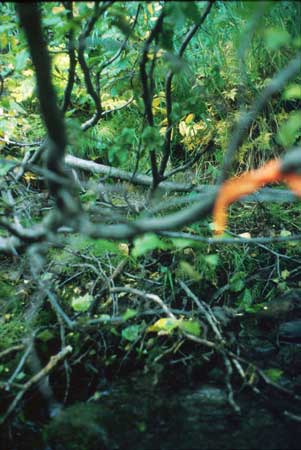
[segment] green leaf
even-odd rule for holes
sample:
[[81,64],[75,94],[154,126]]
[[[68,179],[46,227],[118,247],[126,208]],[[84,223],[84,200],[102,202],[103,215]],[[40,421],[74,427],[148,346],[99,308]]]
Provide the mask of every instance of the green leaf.
[[180,322],[180,328],[181,330],[186,332],[195,336],[200,336],[201,332],[201,327],[199,322],[195,320],[192,321],[184,320]]
[[280,28],[270,28],[265,31],[264,35],[265,43],[268,48],[272,50],[276,50],[281,47],[289,43],[289,42],[291,38],[290,34],[285,30]]
[[28,57],[28,51],[26,50],[22,50],[16,55],[16,59],[15,68],[17,71],[22,71],[26,66],[27,61]]
[[19,381],[23,380],[26,376],[26,374],[22,371],[18,373],[16,377],[17,380]]
[[250,289],[247,288],[243,290],[242,294],[241,294],[238,302],[238,306],[244,308],[246,311],[246,309],[251,307],[253,301],[253,297]]
[[128,308],[124,314],[123,313],[122,317],[125,321],[136,316],[137,315],[137,311],[133,309],[129,308]]
[[268,378],[270,378],[272,381],[277,382],[281,377],[283,373],[284,372],[280,369],[276,368],[270,368],[264,371],[264,372]]
[[196,246],[196,242],[188,239],[174,238],[172,238],[171,241],[174,247],[178,249],[184,249],[184,248]]
[[205,256],[205,258],[204,258],[207,264],[215,268],[218,265],[219,259],[218,255],[214,254],[209,255]]
[[229,283],[230,287],[230,291],[235,292],[239,292],[243,289],[245,285],[245,281],[244,280],[246,275],[245,272],[238,272],[232,276]]
[[0,167],[0,177],[1,177],[5,176],[8,172],[14,165],[15,164],[9,161],[2,161]]
[[189,278],[195,281],[199,281],[201,280],[201,276],[199,272],[189,263],[186,261],[180,261],[179,267],[180,265],[180,271]]
[[90,202],[94,202],[96,201],[98,197],[96,193],[95,192],[91,190],[87,190],[85,193],[80,195],[81,200],[85,203]]
[[150,151],[154,151],[159,150],[162,145],[163,141],[163,140],[162,136],[161,136],[158,128],[147,126],[144,130],[141,137],[142,137],[142,141],[146,148]]
[[180,4],[183,14],[189,19],[193,22],[197,22],[199,19],[200,15],[200,11],[199,11],[197,6],[197,2],[193,1],[188,1],[190,2],[180,2]]
[[292,234],[289,230],[283,229],[282,229],[280,233],[280,236],[283,237],[287,237],[292,235]]
[[165,21],[168,25],[173,27],[174,29],[177,28],[181,28],[185,23],[185,19],[186,19],[185,15],[183,11],[182,4],[183,2],[176,2],[172,1],[174,2],[167,2],[165,9],[166,15]]
[[282,97],[286,100],[297,99],[301,99],[301,85],[299,84],[293,83],[295,84],[290,84],[285,90]]
[[135,141],[135,135],[136,137],[135,129],[131,128],[124,128],[121,133],[120,138],[121,142],[124,144],[122,145],[127,144],[132,145]]
[[131,342],[133,342],[137,340],[139,338],[141,327],[140,325],[132,325],[122,330],[122,337],[127,340]]
[[17,112],[25,115],[26,113],[26,111],[17,103],[13,100],[10,100],[9,105],[11,110],[15,112]]
[[298,137],[300,137],[301,133],[301,111],[296,111],[291,113],[287,121],[283,124],[281,126],[277,136],[277,139],[280,144],[287,148],[293,145]]
[[89,308],[93,301],[93,296],[92,296],[88,293],[83,296],[77,297],[72,298],[72,300],[71,305],[74,310],[78,312],[86,312]]
[[54,333],[52,332],[48,329],[44,330],[37,335],[37,338],[44,342],[47,342],[55,337]]
[[132,253],[133,257],[138,257],[143,255],[148,252],[160,248],[158,249],[163,249],[167,247],[167,245],[158,238],[155,234],[150,233],[143,236],[144,237],[139,237],[134,240],[134,247]]
[[61,19],[60,15],[52,15],[47,17],[43,20],[43,24],[46,26],[52,27],[54,28],[59,25],[59,27],[62,23],[62,17]]

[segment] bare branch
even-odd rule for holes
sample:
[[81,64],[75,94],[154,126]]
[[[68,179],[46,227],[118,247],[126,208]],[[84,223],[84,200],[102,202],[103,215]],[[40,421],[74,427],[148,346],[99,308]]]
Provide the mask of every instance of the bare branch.
[[[65,90],[63,103],[61,108],[63,112],[66,112],[71,100],[71,95],[75,79],[76,60],[75,49],[75,44],[74,31],[72,27],[71,27],[68,33],[68,54],[69,58],[68,79],[67,84]],[[73,19],[73,6],[72,2],[63,2],[64,6],[67,11],[67,18],[70,23]]]
[[[142,95],[144,103],[145,113],[146,118],[149,126],[154,127],[154,122],[152,108],[152,96],[151,87],[149,84],[149,78],[146,69],[146,65],[148,61],[148,55],[150,47],[152,43],[156,38],[161,31],[165,13],[163,8],[157,20],[146,41],[143,49],[142,56],[140,63],[140,77],[142,85]],[[152,171],[153,181],[153,189],[155,189],[159,181],[158,174],[158,170],[156,156],[155,151],[151,149],[150,154],[150,158]]]
[[64,348],[58,353],[51,357],[49,361],[45,367],[26,382],[22,387],[22,388],[16,396],[6,412],[0,419],[0,424],[3,424],[7,419],[13,412],[22,399],[26,392],[34,385],[38,383],[54,369],[56,365],[68,355],[74,349],[69,345]]
[[[68,154],[65,158],[66,164],[73,168],[87,171],[126,181],[143,186],[152,186],[152,177],[139,173],[133,174],[124,170],[96,163],[93,161],[85,160]],[[251,201],[260,202],[277,202],[281,203],[297,201],[299,197],[288,190],[273,188],[262,188],[261,190],[253,194],[243,197],[238,200],[241,202]],[[195,198],[193,201],[201,201],[206,195],[210,195],[216,192],[219,186],[209,185],[199,185],[166,181],[162,181],[159,186],[160,190],[168,192],[198,192],[203,195]],[[191,196],[189,199],[178,199],[180,203],[192,202]],[[170,176],[179,171],[175,170],[175,171],[167,175]],[[32,171],[36,171],[34,167],[30,166]],[[185,170],[186,166],[180,169]]]
[[[48,169],[58,175],[69,178],[64,168],[64,154],[67,141],[62,114],[58,107],[56,96],[51,80],[51,67],[50,60],[45,41],[43,37],[43,31],[41,25],[41,16],[38,4],[31,3],[23,4],[16,4],[16,8],[27,38],[33,64],[35,68],[39,100],[42,113],[48,134],[47,144],[46,142],[48,153],[46,159]],[[67,191],[61,189],[61,184],[55,181],[49,180],[49,185],[50,191],[55,197],[58,209],[66,213],[68,212],[74,215],[75,205]],[[72,205],[71,210],[69,206],[70,201]]]
[[99,8],[99,3],[95,3],[94,8],[94,12],[91,18],[87,23],[79,37],[78,50],[78,60],[82,70],[86,87],[88,93],[92,99],[95,105],[96,110],[93,116],[80,127],[84,131],[93,126],[98,122],[101,116],[102,111],[101,100],[99,95],[93,85],[90,73],[90,70],[86,62],[84,54],[86,42],[86,39],[92,31],[95,24],[102,13],[102,9]]
[[[161,179],[164,174],[170,155],[171,147],[171,138],[173,125],[171,116],[172,114],[172,95],[171,90],[174,73],[171,69],[167,75],[165,85],[166,110],[167,120],[167,127],[164,140],[164,151],[159,170],[159,175]],[[213,5],[212,1],[208,2],[205,10],[199,21],[194,25],[190,29],[186,35],[178,53],[178,57],[181,58],[183,55],[189,43],[199,28],[203,23],[208,15]]]

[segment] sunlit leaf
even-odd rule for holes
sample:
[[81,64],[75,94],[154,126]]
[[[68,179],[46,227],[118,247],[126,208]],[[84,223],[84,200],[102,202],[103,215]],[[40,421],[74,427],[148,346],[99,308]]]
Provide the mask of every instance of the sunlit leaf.
[[185,121],[187,125],[188,124],[193,121],[193,120],[195,116],[195,114],[191,113],[186,117]]
[[120,250],[124,255],[128,256],[129,254],[129,248],[128,244],[124,243],[120,243],[118,246]]
[[147,328],[148,333],[149,332],[161,332],[161,334],[171,334],[179,325],[181,321],[177,319],[169,318],[161,318],[152,325]]
[[188,128],[185,122],[186,121],[181,121],[179,124],[179,131],[181,135],[182,136],[186,136],[188,131]]
[[218,265],[219,259],[218,255],[216,254],[212,254],[204,257],[204,259],[209,266],[216,267]]
[[297,99],[301,99],[301,85],[299,84],[290,84],[285,90],[283,94],[283,98],[286,100]]
[[138,257],[143,255],[149,251],[151,251],[157,249],[162,249],[166,248],[166,244],[158,237],[154,234],[149,233],[141,237],[136,238],[134,241],[134,247],[132,253],[133,257]]
[[283,280],[285,280],[290,276],[290,272],[286,269],[281,271],[281,276]]
[[147,4],[147,9],[150,15],[153,15],[154,13],[153,5],[150,3]]
[[93,301],[93,296],[92,296],[88,293],[83,296],[76,297],[72,298],[71,305],[74,310],[78,312],[86,312],[89,308],[91,305]]
[[52,13],[54,14],[58,14],[65,11],[65,9],[61,4],[60,6],[56,6],[52,8]]
[[280,233],[281,238],[282,237],[286,237],[291,236],[292,233],[288,230],[284,229],[282,229]]

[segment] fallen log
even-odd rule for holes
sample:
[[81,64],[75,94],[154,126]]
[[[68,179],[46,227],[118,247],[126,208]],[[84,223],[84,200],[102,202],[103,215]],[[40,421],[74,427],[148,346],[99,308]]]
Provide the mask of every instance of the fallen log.
[[[69,167],[97,174],[106,176],[109,178],[118,179],[138,185],[147,186],[152,186],[152,177],[150,176],[138,173],[133,174],[124,170],[101,164],[89,160],[85,160],[71,155],[66,155],[65,162]],[[257,192],[239,199],[240,202],[274,202],[281,203],[297,201],[298,197],[290,191],[277,188],[263,188]],[[169,181],[164,181],[160,183],[158,190],[169,192],[195,192],[204,195],[192,199],[190,201],[201,200],[203,196],[212,195],[219,187],[212,185],[195,185],[192,183],[181,183]]]

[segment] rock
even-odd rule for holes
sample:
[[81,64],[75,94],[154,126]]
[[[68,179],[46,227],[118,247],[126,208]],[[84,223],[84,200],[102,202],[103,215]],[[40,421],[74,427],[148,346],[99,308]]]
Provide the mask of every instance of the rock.
[[194,392],[186,396],[186,401],[192,402],[201,405],[211,405],[215,406],[220,405],[225,405],[227,402],[227,395],[224,389],[220,388],[221,387],[207,385],[202,387]]
[[58,414],[49,424],[45,429],[46,444],[50,444],[51,449],[56,450],[105,450],[115,448],[109,442],[107,432],[103,423],[103,413],[101,405],[91,404],[84,404],[78,403],[67,408]]
[[279,326],[278,333],[279,342],[301,343],[301,320],[293,320],[295,321],[291,321],[283,323]]

